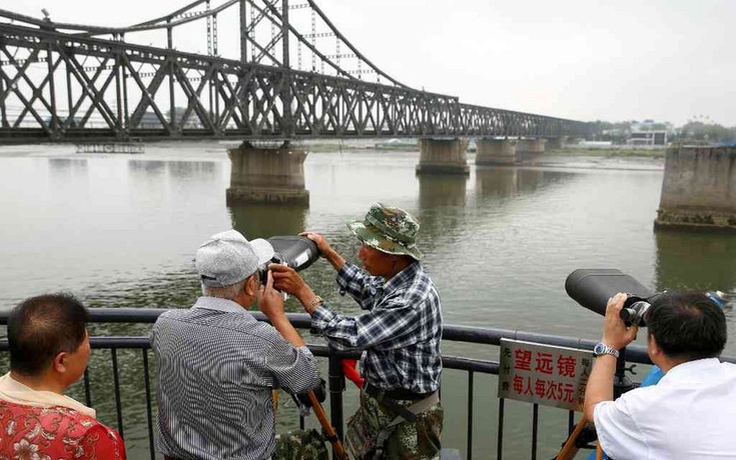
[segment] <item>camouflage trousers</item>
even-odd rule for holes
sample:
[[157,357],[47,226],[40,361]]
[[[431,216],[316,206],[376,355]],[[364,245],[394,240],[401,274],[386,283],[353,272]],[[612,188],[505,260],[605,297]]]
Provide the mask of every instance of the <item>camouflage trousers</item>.
[[[394,431],[385,443],[382,458],[386,459],[417,460],[427,460],[439,458],[441,445],[440,440],[443,424],[443,410],[440,403],[417,415],[415,421],[405,421],[397,425]],[[397,416],[380,404],[376,399],[361,390],[360,399],[360,406],[356,413],[349,419],[345,439],[345,447],[355,460],[371,460],[376,449],[376,439],[380,431]],[[417,402],[409,400],[395,400],[398,404],[408,407]]]
[[272,458],[274,460],[329,460],[328,448],[324,438],[320,432],[314,429],[309,430],[298,430],[290,431],[285,434],[280,434],[276,436],[276,449]]

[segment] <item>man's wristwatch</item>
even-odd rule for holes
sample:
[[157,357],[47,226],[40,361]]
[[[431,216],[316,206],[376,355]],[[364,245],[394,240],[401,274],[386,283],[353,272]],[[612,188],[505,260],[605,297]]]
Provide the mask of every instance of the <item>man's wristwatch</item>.
[[617,358],[619,357],[619,351],[614,348],[609,346],[602,342],[598,342],[595,346],[593,350],[594,357],[601,356],[607,354],[612,355]]
[[305,307],[305,311],[310,314],[315,310],[323,303],[323,299],[318,295],[316,295]]

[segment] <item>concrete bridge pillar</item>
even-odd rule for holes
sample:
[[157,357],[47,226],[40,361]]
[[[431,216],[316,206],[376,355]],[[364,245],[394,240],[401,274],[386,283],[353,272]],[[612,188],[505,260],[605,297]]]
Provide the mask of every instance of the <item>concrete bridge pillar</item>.
[[527,139],[519,139],[516,148],[516,153],[524,153],[539,154],[544,153],[545,149],[545,144],[547,140],[543,138],[529,138]]
[[476,140],[476,154],[475,165],[509,165],[516,163],[516,147],[517,141],[509,139],[480,138]]
[[668,149],[666,155],[665,170],[658,215],[655,221],[655,228],[672,227],[685,227],[736,231],[736,147],[716,147],[682,146]]
[[469,167],[467,163],[466,148],[468,143],[467,139],[426,139],[421,139],[420,150],[420,158],[419,163],[416,167],[416,174],[432,173],[449,174],[461,174],[465,175],[469,174]]
[[530,138],[526,139],[519,139],[517,146],[516,145],[517,160],[522,163],[532,163],[540,157],[545,151],[545,147],[546,139],[542,138]]
[[290,146],[288,141],[277,148],[263,148],[255,147],[246,141],[237,148],[227,151],[231,161],[231,182],[226,194],[227,203],[284,203],[304,205],[309,205],[309,192],[305,189],[303,164],[307,154],[303,149]]
[[563,136],[559,137],[551,138],[546,139],[545,150],[558,150],[562,149],[565,145],[566,138]]

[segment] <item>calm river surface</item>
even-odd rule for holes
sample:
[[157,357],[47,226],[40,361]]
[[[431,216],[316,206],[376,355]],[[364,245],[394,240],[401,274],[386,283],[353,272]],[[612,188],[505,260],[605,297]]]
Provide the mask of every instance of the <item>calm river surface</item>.
[[[357,245],[344,223],[361,217],[374,200],[405,208],[421,220],[420,247],[426,255],[425,266],[441,292],[445,323],[494,327],[598,339],[603,318],[577,305],[564,291],[565,277],[576,268],[618,268],[656,290],[678,286],[736,293],[736,236],[653,231],[652,225],[659,202],[664,160],[543,157],[532,165],[516,167],[472,167],[469,178],[447,176],[415,177],[418,151],[387,151],[344,145],[331,152],[312,151],[305,163],[306,188],[312,193],[309,209],[278,206],[226,206],[225,196],[230,170],[225,143],[150,144],[143,155],[80,155],[70,146],[0,147],[0,286],[0,308],[9,309],[25,297],[55,290],[73,291],[91,307],[188,308],[200,291],[193,267],[194,250],[211,234],[234,227],[250,238],[297,233],[305,228],[322,233],[350,260],[357,261]],[[126,443],[132,459],[145,458],[146,434],[142,384],[137,370],[139,354],[121,355]],[[495,377],[475,376],[474,458],[495,458],[496,416]],[[443,377],[443,399],[446,409],[445,444],[465,451],[466,375],[447,370]],[[507,458],[529,458],[531,406],[510,402],[508,406],[504,442]],[[336,293],[332,269],[322,260],[302,274],[333,308],[346,313],[357,312],[357,306]],[[541,409],[540,458],[549,458],[564,439],[566,412]],[[93,401],[104,421],[115,425],[112,395],[104,387],[110,357],[96,351],[92,364],[104,377],[92,382]],[[446,343],[443,352],[496,360],[496,349]],[[97,328],[95,333],[146,335],[149,326],[108,325]],[[355,407],[354,389],[345,395],[347,414]],[[731,309],[726,312],[732,337],[736,321]],[[736,356],[736,339],[725,352]],[[293,407],[285,407],[283,419],[293,415]],[[301,311],[292,299],[286,308]],[[293,426],[287,419],[280,426]]]

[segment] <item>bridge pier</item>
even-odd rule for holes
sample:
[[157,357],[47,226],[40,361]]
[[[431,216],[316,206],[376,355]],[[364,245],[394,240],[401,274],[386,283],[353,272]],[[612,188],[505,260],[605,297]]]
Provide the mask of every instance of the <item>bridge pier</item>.
[[480,138],[476,140],[476,156],[475,165],[513,165],[516,161],[516,147],[517,141],[509,139]]
[[517,146],[516,145],[517,159],[521,162],[532,162],[545,152],[545,147],[546,139],[542,138],[525,138],[523,139],[519,139]]
[[231,161],[231,182],[226,194],[226,203],[271,203],[309,205],[309,192],[305,189],[303,164],[307,153],[302,149],[290,146],[288,140],[277,148],[266,148],[254,147],[251,143],[246,141],[237,148],[227,151]]
[[523,139],[519,139],[516,148],[517,153],[522,153],[541,154],[545,152],[545,144],[547,140],[543,138],[525,138]]
[[716,147],[682,146],[667,149],[665,169],[658,216],[655,220],[655,228],[680,227],[736,231],[736,147]]
[[456,174],[469,175],[469,167],[467,163],[466,148],[469,140],[456,138],[452,139],[431,139],[425,138],[421,139],[420,150],[420,158],[419,163],[416,167],[416,174],[434,173],[445,174]]
[[564,136],[560,136],[562,137],[547,138],[545,148],[547,150],[558,150],[562,149],[565,145],[566,138]]

